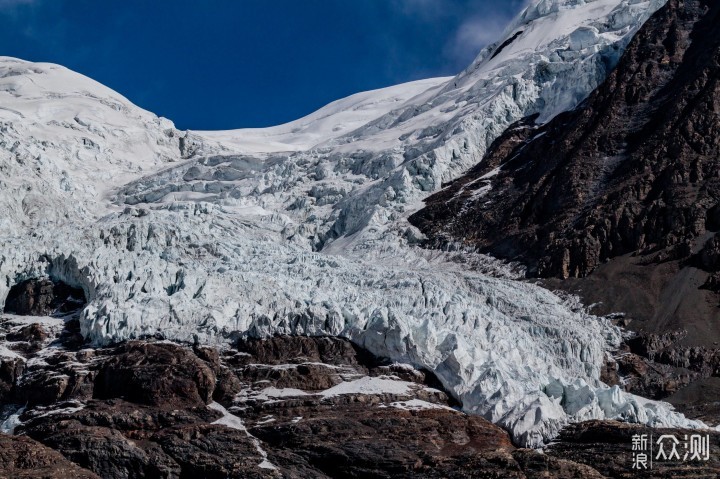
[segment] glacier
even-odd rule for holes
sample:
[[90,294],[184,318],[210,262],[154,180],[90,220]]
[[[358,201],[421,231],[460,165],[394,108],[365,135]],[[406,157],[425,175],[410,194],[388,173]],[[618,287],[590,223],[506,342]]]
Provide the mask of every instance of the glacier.
[[60,66],[0,57],[0,302],[12,286],[28,278],[46,276],[83,288],[89,303],[81,315],[82,334],[97,346],[151,335],[184,342],[226,345],[241,336],[265,337],[276,334],[332,335],[348,338],[377,355],[432,370],[468,412],[484,416],[507,429],[519,445],[538,447],[550,440],[569,422],[595,418],[613,418],[659,426],[705,427],[674,412],[669,405],[640,398],[601,384],[600,367],[621,341],[622,332],[607,319],[589,315],[580,303],[519,279],[512,266],[472,252],[429,251],[417,246],[423,236],[406,221],[424,198],[480,161],[488,147],[512,122],[536,113],[542,122],[579,104],[605,78],[638,28],[665,1],[611,0],[543,0],[533,2],[512,22],[499,42],[486,48],[468,68],[455,77],[425,80],[355,95],[290,124],[264,129],[206,132],[178,131],[171,122],[135,106],[116,92]]

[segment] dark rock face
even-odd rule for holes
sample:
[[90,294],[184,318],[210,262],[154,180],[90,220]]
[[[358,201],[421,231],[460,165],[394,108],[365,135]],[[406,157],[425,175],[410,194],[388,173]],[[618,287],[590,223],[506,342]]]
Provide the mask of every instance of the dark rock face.
[[[226,352],[225,360],[245,387],[232,409],[240,411],[251,434],[261,440],[275,464],[288,460],[276,458],[281,453],[298,457],[320,477],[415,477],[454,457],[479,454],[498,449],[513,449],[506,432],[482,419],[463,414],[447,406],[452,402],[445,392],[433,388],[435,378],[425,372],[399,365],[388,364],[346,341],[335,338],[276,337],[266,340],[249,340],[238,343],[239,353]],[[369,387],[374,380],[384,382],[386,389],[371,393],[363,392],[363,388],[346,387],[342,393],[328,394],[332,387],[361,383]],[[387,388],[388,383],[402,384],[405,388]],[[425,406],[415,409],[418,400]]]
[[[672,397],[677,398],[679,393],[697,382],[702,382],[720,375],[720,350],[701,347],[687,347],[681,345],[685,335],[677,332],[670,334],[646,334],[636,335],[625,342],[615,356],[606,363],[601,380],[610,385],[620,385],[624,390],[650,399],[667,400]],[[703,408],[689,407],[681,402],[675,401],[682,411],[691,417],[698,418],[709,424],[716,424],[720,422],[720,415],[717,407]],[[708,395],[705,401],[709,403],[715,400],[715,395]]]
[[720,235],[717,234],[707,241],[700,252],[697,257],[699,261],[699,266],[707,271],[720,272]]
[[367,353],[355,348],[350,342],[326,337],[303,337],[277,336],[266,340],[248,339],[240,340],[237,345],[238,351],[249,354],[256,362],[269,365],[305,362],[310,363],[314,362],[319,363],[357,365],[362,360],[361,355],[368,359],[372,356]]
[[[454,410],[446,393],[432,387],[436,379],[407,365],[389,364],[339,338],[276,337],[265,340],[243,340],[234,348],[221,351],[197,345],[193,348],[166,342],[135,341],[112,348],[96,350],[44,350],[44,365],[34,365],[14,379],[13,389],[27,397],[47,397],[45,401],[28,402],[15,433],[22,436],[0,436],[0,477],[205,478],[493,478],[504,479],[629,477],[631,437],[627,424],[603,423],[574,426],[544,453],[514,448],[506,432],[483,419]],[[687,477],[715,477],[720,471],[716,463],[687,465]],[[666,343],[650,341],[636,349],[649,355]],[[45,388],[60,376],[68,394]],[[641,477],[669,477],[666,468]],[[74,378],[83,378],[81,387],[69,387]],[[713,436],[713,455],[717,452],[717,439]],[[29,356],[39,353],[22,351]]]
[[262,459],[252,440],[244,432],[221,426],[204,424],[181,428],[175,428],[157,433],[151,438],[158,443],[164,452],[179,464],[183,476],[215,478],[237,477],[258,478],[280,476],[268,470],[264,470],[257,465]]
[[18,315],[47,316],[57,313],[67,313],[82,307],[86,301],[82,289],[73,288],[62,282],[54,282],[48,279],[29,279],[12,287],[6,300],[4,312]]
[[628,340],[612,362],[620,383],[625,390],[644,397],[669,401],[690,418],[700,419],[708,424],[720,424],[720,404],[716,401],[720,390],[720,352],[717,348],[689,347],[681,345],[686,337],[683,331],[669,334],[640,334]]
[[21,328],[19,331],[11,332],[6,335],[6,339],[9,341],[42,342],[50,337],[41,325],[35,323]]
[[[13,396],[19,405],[27,403],[27,409],[20,417],[22,424],[15,432],[34,439],[103,478],[262,477],[356,477],[372,471],[368,477],[392,477],[399,471],[409,478],[424,462],[512,447],[506,432],[480,418],[468,416],[448,407],[449,396],[424,384],[435,380],[432,376],[408,367],[388,364],[342,339],[277,337],[266,340],[247,340],[221,353],[210,347],[187,347],[165,342],[133,341],[111,349],[70,351],[62,349],[43,356],[44,362],[13,378]],[[364,392],[361,388],[326,396],[323,392],[344,383],[372,379],[405,385],[397,390]],[[207,407],[214,398],[221,401],[232,413],[218,412],[218,406]],[[394,402],[411,405],[420,400],[430,409],[412,410]],[[268,388],[282,393],[272,398]],[[318,459],[327,448],[326,460]]]
[[215,375],[209,366],[190,351],[172,344],[131,342],[111,351],[112,356],[100,367],[95,381],[94,396],[101,399],[123,397],[130,401],[141,404],[171,407],[190,407],[203,406],[210,402],[215,386]]
[[[658,253],[658,260],[690,257],[698,239],[717,228],[720,176],[720,7],[716,2],[672,0],[642,28],[607,81],[578,110],[563,114],[518,142],[514,129],[495,144],[486,162],[428,202],[428,206],[412,220],[437,239],[446,235],[506,258],[521,259],[529,265],[531,273],[539,276],[584,277],[605,260],[631,252]],[[472,182],[501,164],[501,172],[488,181],[492,188],[490,196],[472,200],[467,193],[482,186]],[[716,245],[701,254],[703,267],[717,269]]]
[[6,402],[11,392],[13,387],[17,380],[22,374],[25,368],[25,361],[21,358],[0,358],[0,404]]
[[[133,404],[120,400],[91,401],[79,411],[63,412],[62,408],[50,418],[39,414],[28,419],[22,430],[26,434],[61,452],[65,457],[94,471],[103,478],[154,477],[160,478],[193,477],[262,477],[255,474],[256,466],[261,460],[250,438],[240,431],[207,424],[219,418],[219,414],[204,407],[185,410],[166,410]],[[223,467],[222,462],[226,462],[235,455],[231,467]]]
[[[710,433],[710,461],[685,462],[681,461],[654,461],[652,470],[631,470],[632,459],[632,436],[646,434],[656,439],[662,434],[675,435],[681,442],[686,435],[698,434],[698,431],[682,430],[655,430],[637,425],[621,423],[614,421],[591,421],[568,426],[561,434],[557,441],[548,448],[547,454],[552,457],[561,458],[570,462],[591,465],[602,477],[621,478],[717,478],[720,473],[720,433]],[[685,453],[679,448],[680,455]]]
[[295,424],[256,426],[250,430],[257,437],[272,447],[290,451],[304,458],[311,465],[330,477],[410,477],[432,472],[440,464],[461,456],[473,456],[498,450],[513,450],[508,437],[495,426],[480,418],[463,415],[451,410],[436,409],[413,411],[407,411],[362,404],[356,404],[325,411],[320,415],[302,420]]
[[646,335],[638,336],[628,341],[631,351],[648,358],[654,362],[695,371],[707,377],[720,373],[720,350],[700,347],[683,347],[676,345],[684,338],[681,333],[660,335]]
[[97,475],[78,466],[65,458],[59,453],[27,437],[17,437],[0,434],[0,477],[11,479],[64,479],[68,478],[83,479],[100,479]]

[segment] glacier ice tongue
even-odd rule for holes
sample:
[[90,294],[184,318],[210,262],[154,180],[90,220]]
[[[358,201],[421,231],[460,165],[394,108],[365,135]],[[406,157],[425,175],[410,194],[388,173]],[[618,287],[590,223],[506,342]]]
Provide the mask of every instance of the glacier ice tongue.
[[[506,427],[520,445],[538,446],[552,438],[567,422],[592,418],[618,418],[657,425],[702,427],[672,411],[668,405],[646,401],[600,384],[600,364],[620,340],[620,332],[606,320],[589,315],[579,305],[532,284],[515,280],[511,271],[490,258],[467,253],[459,263],[452,253],[426,251],[413,246],[420,234],[405,221],[426,196],[479,161],[488,145],[512,122],[535,112],[545,117],[577,105],[602,79],[634,31],[663,1],[542,1],[531,5],[508,30],[505,40],[483,52],[470,68],[453,79],[399,87],[358,97],[346,104],[367,106],[360,119],[336,106],[302,124],[306,135],[295,143],[287,135],[262,150],[242,142],[262,132],[203,134],[178,132],[169,121],[142,110],[105,87],[58,66],[0,58],[0,210],[0,301],[12,285],[27,278],[47,275],[84,289],[88,304],[81,317],[82,333],[96,345],[154,335],[182,341],[226,344],[242,334],[263,337],[275,334],[333,335],[349,338],[377,355],[431,369],[468,412],[482,415]],[[335,114],[354,130],[338,133],[325,129]]]
[[61,239],[41,241],[38,249],[1,266],[2,273],[21,270],[40,256],[52,258],[45,270],[85,287],[90,303],[82,318],[83,334],[99,343],[159,334],[176,340],[221,344],[243,333],[262,338],[276,334],[326,335],[346,337],[378,355],[432,369],[468,412],[485,416],[509,430],[521,445],[538,446],[550,439],[569,421],[593,418],[615,418],[656,424],[698,426],[660,404],[653,404],[601,384],[598,379],[606,352],[618,344],[621,332],[604,319],[588,315],[579,306],[537,286],[523,282],[483,275],[448,261],[443,255],[429,257],[427,252],[407,246],[407,257],[381,256],[377,261],[313,252],[294,244],[280,241],[272,229],[240,218],[216,205],[185,206],[154,210],[141,217],[126,213],[111,214],[85,231],[63,232]]

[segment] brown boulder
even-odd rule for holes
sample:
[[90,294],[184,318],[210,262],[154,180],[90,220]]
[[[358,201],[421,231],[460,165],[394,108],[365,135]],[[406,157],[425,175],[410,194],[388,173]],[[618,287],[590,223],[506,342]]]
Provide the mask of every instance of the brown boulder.
[[0,433],[0,479],[65,479],[69,478],[78,479],[100,479],[97,475],[72,463],[59,453],[27,437],[10,436]]
[[42,325],[37,323],[31,324],[21,328],[17,331],[8,333],[5,338],[9,341],[42,342],[48,339],[49,335]]
[[86,302],[84,293],[81,289],[73,288],[60,281],[54,282],[49,279],[29,279],[12,287],[5,302],[4,312],[26,316],[48,316],[58,312],[70,312],[83,306]]
[[256,362],[269,365],[305,362],[321,362],[332,365],[337,364],[356,365],[363,361],[364,357],[370,354],[365,351],[359,351],[348,341],[337,338],[323,337],[303,337],[278,336],[264,340],[252,339],[243,339],[238,342],[237,349],[252,356]]
[[170,343],[146,343],[137,341],[125,344],[112,351],[112,356],[103,363],[95,380],[94,397],[101,399],[123,398],[134,403],[173,408],[203,406],[211,401],[216,382],[215,375],[210,367],[189,349]]

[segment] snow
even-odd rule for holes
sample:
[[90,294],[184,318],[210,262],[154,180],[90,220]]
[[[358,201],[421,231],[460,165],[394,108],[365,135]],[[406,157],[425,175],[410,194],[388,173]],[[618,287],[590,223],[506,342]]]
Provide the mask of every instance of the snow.
[[277,420],[270,415],[265,417],[259,421],[256,422],[256,425],[264,425],[269,424],[276,421]]
[[211,423],[221,425],[246,432],[247,430],[244,425],[244,424],[240,418],[232,414],[228,411],[220,404],[215,402],[211,402],[208,407],[223,414],[221,418]]
[[[60,333],[65,325],[66,318],[71,316],[75,318],[75,312],[65,317],[50,317],[28,316],[21,316],[10,314],[0,314],[0,324],[10,332],[16,332],[28,325],[37,324],[41,325],[51,338]],[[8,356],[5,346],[0,345],[0,357]]]
[[405,395],[410,393],[412,387],[417,385],[413,383],[378,377],[364,377],[353,381],[346,381],[339,384],[322,392],[321,395],[325,397],[331,397],[340,395],[351,394],[378,395],[382,394]]
[[306,396],[309,394],[306,392],[298,389],[290,388],[281,388],[269,387],[257,392],[252,394],[252,399],[261,400],[272,400],[280,398]]
[[63,317],[31,316],[20,316],[12,314],[0,314],[0,321],[8,324],[14,327],[20,327],[35,324],[39,324],[49,330],[56,330],[64,328],[65,321]]
[[5,345],[0,345],[0,358],[7,359],[16,359],[20,358],[24,359],[22,356],[4,346]]
[[450,78],[425,79],[377,90],[359,93],[332,103],[298,120],[270,128],[248,129],[225,131],[200,131],[200,135],[232,145],[233,150],[246,153],[262,153],[300,151],[316,147],[330,140],[351,132],[389,112],[421,93],[434,89],[446,83]]
[[395,408],[399,409],[412,411],[421,410],[426,410],[439,409],[450,410],[455,411],[451,408],[440,404],[431,403],[426,401],[416,399],[405,401],[401,401],[390,403],[389,406]]
[[405,395],[409,394],[412,390],[417,388],[417,384],[383,377],[368,377],[366,376],[355,380],[344,381],[332,387],[322,391],[310,393],[299,389],[291,388],[282,388],[270,387],[251,393],[248,397],[254,400],[262,400],[269,401],[284,398],[318,395],[326,398],[349,394],[377,395],[384,394]]
[[267,459],[267,452],[262,448],[259,440],[249,433],[249,432],[240,418],[231,413],[220,404],[215,402],[211,402],[208,407],[223,414],[221,418],[213,422],[212,424],[221,425],[244,432],[252,441],[257,451],[261,455],[262,460],[258,465],[259,468],[264,469],[276,470],[278,468]]
[[[0,433],[7,434],[14,434],[15,429],[19,426],[22,425],[22,421],[19,419],[25,410],[25,407],[19,407],[10,414],[7,417],[0,425]],[[4,409],[13,406],[7,405]]]
[[[139,108],[108,88],[59,66],[0,57],[0,303],[14,284],[31,277],[50,276],[83,289],[89,304],[80,317],[82,333],[96,345],[157,334],[179,341],[227,344],[240,334],[263,338],[277,334],[331,335],[347,338],[379,356],[432,370],[469,413],[479,414],[505,427],[523,445],[538,446],[555,436],[566,423],[591,418],[615,418],[657,425],[703,426],[672,411],[670,405],[649,402],[603,385],[598,378],[606,353],[618,345],[622,333],[606,319],[590,316],[580,304],[514,278],[513,270],[494,259],[471,253],[426,251],[414,245],[423,236],[406,221],[427,196],[480,161],[487,147],[510,123],[537,112],[542,120],[576,106],[602,81],[637,28],[664,1],[610,0],[542,0],[527,7],[496,45],[485,50],[467,70],[450,80],[431,80],[349,97],[293,124],[264,130],[199,133],[178,132],[171,122]],[[515,36],[514,40],[493,58],[494,48]]]
[[79,402],[77,406],[69,406],[64,408],[56,409],[52,409],[39,415],[34,417],[40,418],[54,415],[63,414],[72,414],[80,411],[84,409],[85,405]]
[[[267,401],[271,401],[283,398],[290,398],[315,395],[326,398],[349,394],[378,395],[386,394],[399,395],[408,395],[419,386],[415,383],[382,377],[373,377],[365,376],[358,379],[352,380],[346,380],[332,387],[322,391],[316,392],[307,392],[299,389],[291,388],[283,388],[269,387],[249,394],[245,393],[241,393],[237,398],[242,400],[249,399]],[[430,391],[432,389],[424,388]]]

